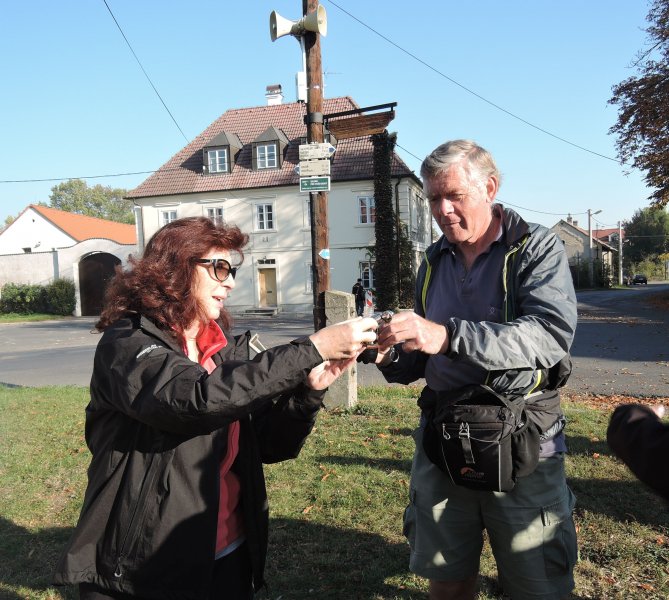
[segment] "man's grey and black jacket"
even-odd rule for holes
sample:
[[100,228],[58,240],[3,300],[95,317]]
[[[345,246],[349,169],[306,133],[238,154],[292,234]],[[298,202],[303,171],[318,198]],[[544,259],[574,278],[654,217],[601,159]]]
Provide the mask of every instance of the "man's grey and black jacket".
[[77,527],[59,561],[54,578],[55,584],[93,583],[108,590],[164,599],[195,599],[206,597],[214,563],[219,495],[219,464],[227,448],[227,424],[240,420],[239,453],[232,468],[240,478],[244,531],[252,562],[255,589],[262,587],[267,544],[268,508],[262,463],[276,462],[297,456],[315,421],[324,393],[307,389],[302,383],[311,369],[323,360],[308,338],[271,349],[249,361],[248,334],[228,339],[228,346],[212,357],[218,367],[209,375],[203,367],[189,360],[174,339],[142,316],[120,320],[105,331],[96,350],[90,402],[86,410],[86,440],[92,455],[85,498]]
[[[451,341],[445,355],[454,361],[468,361],[488,373],[485,381],[471,383],[485,384],[500,394],[527,398],[528,409],[535,405],[532,417],[536,418],[544,435],[561,416],[557,394],[536,394],[543,390],[553,390],[565,383],[570,371],[569,350],[575,333],[577,318],[576,301],[570,272],[562,241],[544,226],[526,223],[515,211],[494,205],[501,212],[503,231],[501,241],[506,247],[504,266],[498,281],[490,284],[501,286],[504,293],[501,322],[485,321],[475,322],[452,317],[446,324]],[[417,275],[415,312],[423,317],[432,275],[445,252],[451,251],[452,247],[442,237],[428,248]],[[428,356],[419,352],[403,353],[399,345],[399,361],[381,369],[388,382],[409,383],[424,376]]]

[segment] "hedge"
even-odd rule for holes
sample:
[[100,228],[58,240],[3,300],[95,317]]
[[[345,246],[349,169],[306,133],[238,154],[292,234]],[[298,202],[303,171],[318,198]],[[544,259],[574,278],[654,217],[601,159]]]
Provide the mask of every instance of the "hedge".
[[47,285],[21,284],[8,283],[3,286],[0,292],[0,312],[21,314],[44,313],[58,315],[72,315],[76,306],[74,281],[66,279],[57,279]]

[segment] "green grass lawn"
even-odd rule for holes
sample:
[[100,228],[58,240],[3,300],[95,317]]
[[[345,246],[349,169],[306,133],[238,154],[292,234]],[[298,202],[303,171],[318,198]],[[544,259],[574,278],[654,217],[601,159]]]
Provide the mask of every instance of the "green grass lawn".
[[[271,600],[292,600],[304,598],[363,599],[426,598],[426,582],[408,572],[408,547],[401,533],[401,520],[406,501],[413,444],[411,433],[417,421],[416,388],[377,388],[360,389],[360,402],[354,410],[323,412],[299,459],[266,467],[272,517],[267,575]],[[89,456],[83,439],[84,412],[88,390],[74,387],[0,389],[0,599],[75,599],[74,591],[48,587],[50,572],[75,523],[81,503]],[[570,452],[567,464],[570,483],[578,498],[576,517],[579,533],[580,561],[576,569],[577,587],[572,599],[657,599],[669,597],[669,512],[666,504],[644,488],[609,452],[605,442],[605,431],[611,407],[598,407],[574,398],[565,401]],[[479,600],[500,599],[493,558],[486,544],[482,562]]]
[[14,323],[33,322],[51,320],[61,320],[69,317],[66,317],[57,315],[40,313],[23,314],[15,313],[0,313],[0,324],[5,323]]

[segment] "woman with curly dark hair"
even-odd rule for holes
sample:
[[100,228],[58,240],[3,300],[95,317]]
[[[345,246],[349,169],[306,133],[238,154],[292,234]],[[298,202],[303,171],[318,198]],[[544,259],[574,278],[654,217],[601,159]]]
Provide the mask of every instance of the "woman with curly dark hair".
[[268,350],[249,360],[249,335],[229,336],[231,320],[223,305],[235,286],[235,277],[248,237],[236,227],[215,223],[205,218],[184,218],[166,225],[152,237],[141,258],[131,260],[129,271],[118,270],[108,289],[104,308],[96,327],[104,332],[96,350],[89,403],[86,409],[86,440],[92,455],[85,498],[77,527],[58,564],[54,580],[55,584],[79,584],[80,598],[87,600],[186,599],[247,600],[262,585],[267,543],[268,511],[262,464],[296,457],[313,426],[326,389],[374,338],[375,320],[359,318],[327,327],[307,337]]

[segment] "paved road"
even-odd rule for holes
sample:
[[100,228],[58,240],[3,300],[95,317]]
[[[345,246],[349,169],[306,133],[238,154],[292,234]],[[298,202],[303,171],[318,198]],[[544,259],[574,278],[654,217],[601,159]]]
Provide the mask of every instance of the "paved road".
[[[579,323],[573,349],[574,371],[566,389],[577,392],[669,397],[669,312],[655,309],[647,301],[654,291],[669,290],[669,285],[651,285],[627,289],[579,293]],[[92,331],[95,318],[77,318],[60,321],[0,325],[0,383],[24,386],[63,385],[87,385],[90,379],[93,352],[100,335]],[[264,317],[252,318],[236,317],[235,333],[248,330],[259,333],[260,340],[268,347],[287,342],[296,337],[313,332],[311,318],[280,316],[271,319]],[[364,386],[386,383],[374,366],[359,365],[358,384]]]

